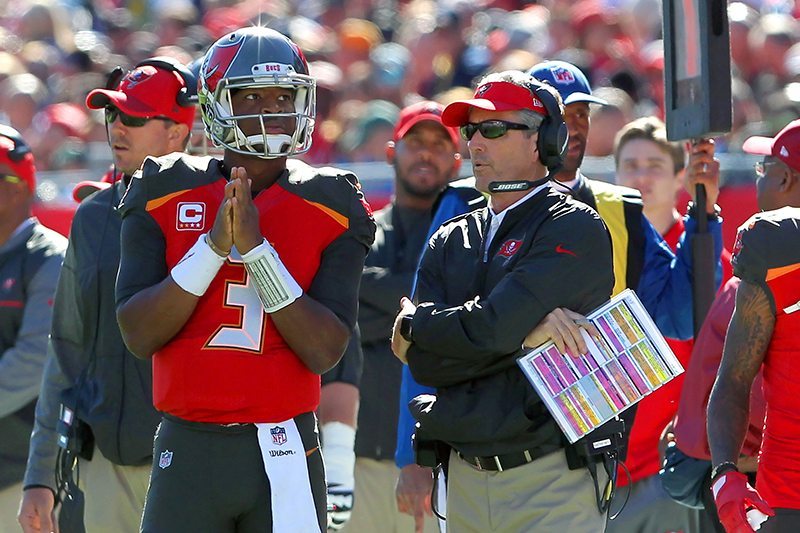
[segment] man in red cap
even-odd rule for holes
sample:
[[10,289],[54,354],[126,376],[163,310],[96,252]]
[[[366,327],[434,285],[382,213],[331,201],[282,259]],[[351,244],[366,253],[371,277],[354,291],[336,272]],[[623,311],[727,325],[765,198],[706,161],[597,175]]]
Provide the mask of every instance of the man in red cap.
[[[800,520],[800,388],[797,378],[797,355],[800,351],[800,206],[800,119],[790,123],[773,138],[751,136],[743,145],[743,151],[764,156],[763,160],[756,164],[756,186],[758,206],[762,210],[740,227],[733,253],[734,274],[741,279],[737,292],[734,312],[727,332],[721,365],[708,403],[708,436],[712,460],[711,488],[721,523],[729,533],[749,532],[758,529],[767,533],[796,531]],[[760,368],[762,372],[766,413],[755,488],[749,485],[747,477],[737,467],[748,426],[750,390]]]
[[[167,57],[143,61],[120,79],[112,74],[107,88],[91,90],[85,103],[92,109],[104,109],[114,167],[100,182],[83,182],[75,189],[76,198],[84,198],[75,215],[70,232],[70,243],[55,302],[52,341],[54,356],[45,371],[29,453],[19,520],[26,532],[53,530],[54,495],[65,488],[74,497],[63,502],[60,521],[77,515],[70,508],[80,490],[86,491],[84,519],[87,531],[138,532],[150,471],[153,437],[159,418],[152,404],[152,369],[149,361],[137,360],[125,347],[116,321],[114,287],[120,256],[120,219],[116,208],[132,176],[148,155],[159,156],[183,150],[189,139],[195,107],[187,94],[197,91],[195,80]],[[57,431],[60,405],[70,408],[76,417],[69,432]],[[80,488],[72,478],[72,461],[80,457]],[[62,531],[77,527],[63,524]],[[64,448],[58,461],[59,443]],[[57,484],[57,478],[65,481],[66,486]]]
[[[321,429],[330,495],[332,482],[340,485],[338,490],[353,493],[353,463],[355,459],[355,497],[352,518],[344,530],[353,532],[386,530],[410,531],[415,527],[412,517],[399,512],[394,493],[399,471],[394,463],[399,391],[402,365],[392,354],[388,340],[399,299],[410,290],[420,253],[423,248],[431,221],[433,205],[450,180],[456,177],[460,164],[458,129],[442,125],[443,105],[430,101],[420,101],[401,110],[390,141],[386,145],[386,160],[395,169],[394,196],[390,204],[374,214],[378,230],[362,275],[359,296],[360,347],[363,351],[363,372],[360,381],[353,369],[352,358],[347,355],[334,371],[325,376],[323,392]],[[327,398],[335,395],[339,399],[351,397],[349,417],[327,417],[324,412]],[[419,516],[417,530],[436,531],[435,521]],[[358,342],[355,335],[351,343],[351,353]]]
[[28,441],[33,424],[35,400],[39,392],[52,316],[52,301],[67,242],[64,237],[40,224],[31,214],[31,205],[35,196],[35,172],[34,159],[30,149],[16,130],[0,124],[0,436],[0,531],[11,531],[17,527],[14,520],[18,506]]
[[[478,191],[489,193],[489,206],[452,219],[433,235],[419,265],[415,304],[404,297],[392,331],[392,350],[402,361],[407,359],[412,376],[423,385],[436,387],[437,398],[418,396],[412,409],[419,423],[415,438],[418,453],[435,443],[437,461],[447,465],[447,528],[458,531],[604,531],[606,518],[588,468],[570,470],[565,455],[563,434],[516,364],[527,336],[561,307],[585,314],[609,299],[614,282],[609,234],[595,211],[550,187],[548,173],[559,166],[566,146],[566,127],[562,119],[563,104],[554,89],[517,70],[487,75],[479,82],[473,99],[451,103],[443,112],[443,124],[460,127],[470,152]],[[567,320],[551,330],[581,339],[576,323]],[[451,449],[445,454],[442,443]]]

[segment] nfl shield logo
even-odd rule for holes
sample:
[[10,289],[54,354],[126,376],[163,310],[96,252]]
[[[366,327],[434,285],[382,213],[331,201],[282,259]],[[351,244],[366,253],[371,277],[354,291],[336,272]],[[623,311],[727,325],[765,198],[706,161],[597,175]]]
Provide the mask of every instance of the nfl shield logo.
[[554,78],[557,83],[564,83],[568,84],[575,81],[574,77],[570,71],[559,67],[550,68]]
[[272,428],[271,427],[270,431],[274,445],[284,445],[287,441],[287,437],[285,428],[278,426],[276,426]]
[[160,454],[159,461],[159,466],[161,469],[165,469],[171,465],[173,454],[173,452],[166,450]]

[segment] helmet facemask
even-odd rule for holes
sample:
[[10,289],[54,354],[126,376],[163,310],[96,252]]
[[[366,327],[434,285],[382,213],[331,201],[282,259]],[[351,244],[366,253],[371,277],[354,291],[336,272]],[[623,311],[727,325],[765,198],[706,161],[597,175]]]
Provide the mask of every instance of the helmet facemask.
[[[252,66],[252,75],[224,78],[220,79],[212,94],[203,83],[200,93],[200,104],[206,132],[215,145],[223,147],[234,152],[270,159],[302,154],[310,149],[315,120],[316,84],[315,79],[308,75],[297,73],[292,65],[277,63],[260,63]],[[231,97],[232,91],[247,88],[285,88],[294,91],[294,112],[283,113],[235,114]],[[277,118],[292,118],[296,124],[292,135],[267,133],[265,122]],[[260,126],[260,133],[246,135],[238,122],[255,118]]]

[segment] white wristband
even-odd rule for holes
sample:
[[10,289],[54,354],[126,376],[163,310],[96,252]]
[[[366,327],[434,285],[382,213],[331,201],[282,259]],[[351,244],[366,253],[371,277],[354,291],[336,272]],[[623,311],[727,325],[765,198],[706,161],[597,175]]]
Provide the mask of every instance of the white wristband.
[[170,273],[176,284],[187,292],[199,297],[205,293],[226,259],[220,256],[213,251],[205,240],[205,234],[201,234],[197,241],[184,256],[172,269]]
[[253,282],[253,286],[262,303],[264,310],[268,313],[273,313],[291,304],[303,294],[302,289],[283,264],[274,248],[265,239],[262,243],[242,256],[245,268]]
[[354,485],[354,477],[355,455],[354,446],[356,430],[349,425],[339,422],[328,422],[321,426],[322,453],[325,463],[326,476],[328,485],[337,484],[340,488],[353,490]]

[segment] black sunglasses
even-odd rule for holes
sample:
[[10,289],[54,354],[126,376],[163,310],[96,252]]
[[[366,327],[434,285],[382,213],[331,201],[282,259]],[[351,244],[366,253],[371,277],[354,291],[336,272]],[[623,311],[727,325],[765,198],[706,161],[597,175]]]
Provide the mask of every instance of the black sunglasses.
[[137,117],[126,114],[115,107],[111,106],[105,106],[105,119],[107,124],[111,125],[119,118],[123,125],[136,128],[144,126],[149,120],[160,120],[174,122],[173,120],[167,117],[158,116],[150,117]]
[[521,124],[500,120],[489,120],[478,123],[468,123],[460,127],[461,137],[468,141],[472,139],[476,132],[480,131],[482,136],[487,139],[495,139],[501,137],[506,134],[508,130],[529,130],[534,129],[529,126]]

